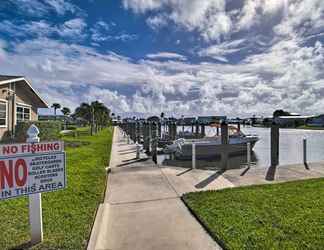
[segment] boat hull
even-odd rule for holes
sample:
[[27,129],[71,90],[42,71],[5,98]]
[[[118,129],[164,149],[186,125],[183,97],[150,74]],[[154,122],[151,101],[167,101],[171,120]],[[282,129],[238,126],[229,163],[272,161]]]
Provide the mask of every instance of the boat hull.
[[[228,156],[232,156],[246,154],[247,152],[247,143],[250,142],[251,144],[251,151],[255,145],[257,141],[257,139],[252,139],[250,140],[245,142],[228,144],[216,144],[212,145],[210,144],[201,144],[197,143],[196,146],[196,159],[213,159],[218,158],[224,153],[228,155]],[[192,144],[186,144],[182,145],[181,150],[177,152],[175,152],[175,155],[176,159],[183,160],[188,160],[192,159]]]

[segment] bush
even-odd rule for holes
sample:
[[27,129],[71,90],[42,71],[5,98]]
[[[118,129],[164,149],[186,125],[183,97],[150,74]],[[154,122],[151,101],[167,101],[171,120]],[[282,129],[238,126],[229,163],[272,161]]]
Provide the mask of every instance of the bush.
[[73,125],[67,125],[67,128],[65,129],[70,130],[76,130],[77,128],[77,126]]
[[27,137],[27,131],[29,127],[33,124],[37,126],[39,128],[40,132],[39,136],[41,140],[54,140],[59,138],[59,133],[63,124],[59,121],[31,121],[29,122],[22,122],[17,124],[16,127],[15,141],[20,142],[25,142]]

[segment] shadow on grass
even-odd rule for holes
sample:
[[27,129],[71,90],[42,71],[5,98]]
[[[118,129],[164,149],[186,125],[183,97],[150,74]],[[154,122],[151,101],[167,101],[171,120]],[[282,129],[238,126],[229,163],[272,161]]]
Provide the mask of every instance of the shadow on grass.
[[215,180],[225,172],[227,170],[220,170],[210,176],[204,180],[195,185],[195,188],[200,189],[201,189],[207,186],[212,182]]

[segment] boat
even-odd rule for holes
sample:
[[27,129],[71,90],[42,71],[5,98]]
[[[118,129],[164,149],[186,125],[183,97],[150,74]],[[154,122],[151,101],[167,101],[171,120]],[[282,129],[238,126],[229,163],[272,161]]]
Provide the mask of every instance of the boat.
[[192,145],[195,144],[196,158],[201,159],[215,158],[221,156],[224,152],[230,156],[238,155],[242,154],[246,154],[247,150],[247,144],[250,143],[251,151],[259,139],[258,135],[246,135],[235,127],[229,126],[229,137],[228,144],[222,144],[221,136],[217,135],[215,136],[207,137],[196,139],[190,139],[180,138],[174,141],[173,144],[169,145],[164,148],[164,154],[172,154],[176,157],[174,158],[183,160],[188,159],[192,159]]

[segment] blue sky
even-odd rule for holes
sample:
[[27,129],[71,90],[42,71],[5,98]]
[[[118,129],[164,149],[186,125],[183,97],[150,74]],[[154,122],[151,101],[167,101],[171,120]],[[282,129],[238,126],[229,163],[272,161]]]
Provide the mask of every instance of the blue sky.
[[158,114],[163,111],[169,115],[182,115],[215,114],[233,116],[269,115],[278,108],[304,114],[324,113],[324,2],[320,0],[122,0],[118,1],[96,0],[7,0],[0,3],[0,74],[25,75],[39,92],[49,103],[58,102],[73,109],[81,102],[86,101],[101,100],[117,114]]

